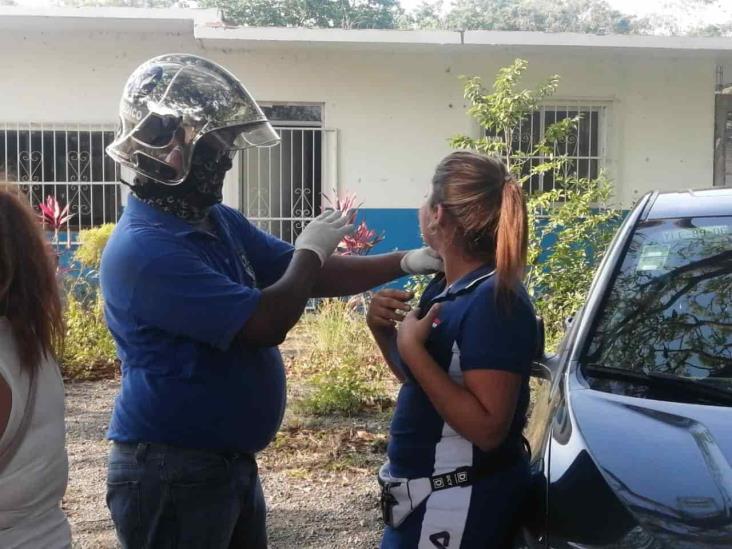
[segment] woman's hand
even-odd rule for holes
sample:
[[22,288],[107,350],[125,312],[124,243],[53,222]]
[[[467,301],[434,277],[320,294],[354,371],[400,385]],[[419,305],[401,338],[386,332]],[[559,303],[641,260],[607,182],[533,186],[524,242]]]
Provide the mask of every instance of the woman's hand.
[[384,289],[379,291],[372,297],[366,317],[367,323],[372,333],[392,333],[395,329],[396,323],[402,321],[405,314],[411,310],[410,305],[406,302],[413,298],[413,293],[394,289]]
[[411,309],[407,302],[414,296],[411,292],[392,289],[384,289],[376,293],[372,298],[366,317],[367,323],[380,350],[387,364],[397,379],[401,382],[405,382],[405,375],[400,365],[399,357],[396,351],[396,323],[402,321],[404,317]]
[[428,313],[421,319],[419,319],[419,309],[415,309],[406,315],[400,326],[397,337],[397,345],[400,356],[411,366],[410,362],[410,358],[424,351],[426,342],[432,329],[440,309],[440,304],[432,306]]

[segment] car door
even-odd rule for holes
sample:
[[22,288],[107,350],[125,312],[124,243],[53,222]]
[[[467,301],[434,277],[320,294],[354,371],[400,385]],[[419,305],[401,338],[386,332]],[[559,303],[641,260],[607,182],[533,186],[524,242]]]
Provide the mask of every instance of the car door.
[[[555,353],[546,354],[534,364],[531,380],[531,404],[525,434],[531,448],[530,468],[532,477],[531,490],[528,499],[522,533],[522,547],[546,547],[547,532],[549,471],[551,457],[550,453],[552,430],[557,409],[561,404],[563,393],[560,389],[577,323],[572,317],[565,324],[566,332]],[[575,318],[582,313],[579,311]]]

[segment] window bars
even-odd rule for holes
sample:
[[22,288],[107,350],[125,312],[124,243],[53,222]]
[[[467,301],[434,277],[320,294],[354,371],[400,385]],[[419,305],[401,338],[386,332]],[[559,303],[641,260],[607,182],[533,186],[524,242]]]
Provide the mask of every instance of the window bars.
[[105,147],[114,139],[114,125],[85,124],[68,125],[7,123],[0,125],[0,178],[9,186],[15,186],[20,193],[26,197],[35,210],[50,195],[63,207],[67,205],[73,216],[60,231],[66,238],[66,242],[74,242],[72,234],[81,229],[97,226],[109,222],[116,222],[121,212],[121,191],[116,164],[105,154]]

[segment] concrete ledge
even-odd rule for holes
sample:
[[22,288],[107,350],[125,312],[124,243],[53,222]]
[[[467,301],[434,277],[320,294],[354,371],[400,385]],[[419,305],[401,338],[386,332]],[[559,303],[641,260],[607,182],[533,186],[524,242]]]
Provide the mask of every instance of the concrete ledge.
[[732,51],[732,38],[716,37],[645,36],[639,35],[598,35],[575,33],[510,32],[504,31],[465,31],[463,43],[467,45],[502,46],[538,46],[561,47],[602,48],[646,49],[725,51]]
[[223,25],[208,24],[206,25],[197,25],[195,29],[195,38],[210,41],[220,40],[250,42],[331,43],[352,44],[458,45],[461,43],[461,33],[450,31],[369,30],[319,29],[300,28],[254,27],[230,27]]
[[0,29],[19,31],[62,32],[118,32],[133,33],[156,32],[188,32],[192,34],[195,25],[204,25],[220,20],[217,9],[175,9],[103,8],[67,8],[51,7],[35,8],[13,7],[0,7]]
[[0,29],[24,32],[113,32],[134,34],[147,32],[168,33],[190,33],[194,38],[211,47],[228,48],[243,48],[261,45],[303,45],[346,46],[354,48],[386,47],[391,49],[477,47],[575,48],[637,50],[654,50],[686,52],[732,52],[732,38],[706,37],[679,37],[624,35],[597,35],[573,33],[512,32],[500,31],[444,31],[364,30],[240,27],[226,25],[217,9],[68,8],[64,7],[30,8],[20,7],[0,7]]

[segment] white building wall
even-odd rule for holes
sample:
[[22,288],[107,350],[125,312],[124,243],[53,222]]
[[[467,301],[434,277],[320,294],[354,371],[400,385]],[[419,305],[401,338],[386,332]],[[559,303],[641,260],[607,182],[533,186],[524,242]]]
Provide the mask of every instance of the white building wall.
[[541,49],[459,46],[387,47],[260,45],[247,44],[244,49],[206,49],[188,33],[28,33],[4,31],[0,37],[2,86],[0,122],[115,122],[118,98],[127,75],[143,60],[165,52],[187,52],[210,57],[235,71],[258,100],[324,103],[325,127],[338,129],[339,187],[357,192],[368,208],[411,208],[419,205],[436,162],[449,151],[447,137],[461,132],[479,133],[466,114],[459,75],[481,74],[489,84],[497,69],[519,56],[529,60],[528,82],[535,82],[555,72],[563,76],[558,98],[609,101],[608,134],[609,173],[617,181],[618,195],[625,206],[650,189],[676,189],[711,186],[715,64],[720,61],[708,55],[673,55],[644,50],[620,53],[615,50]]

